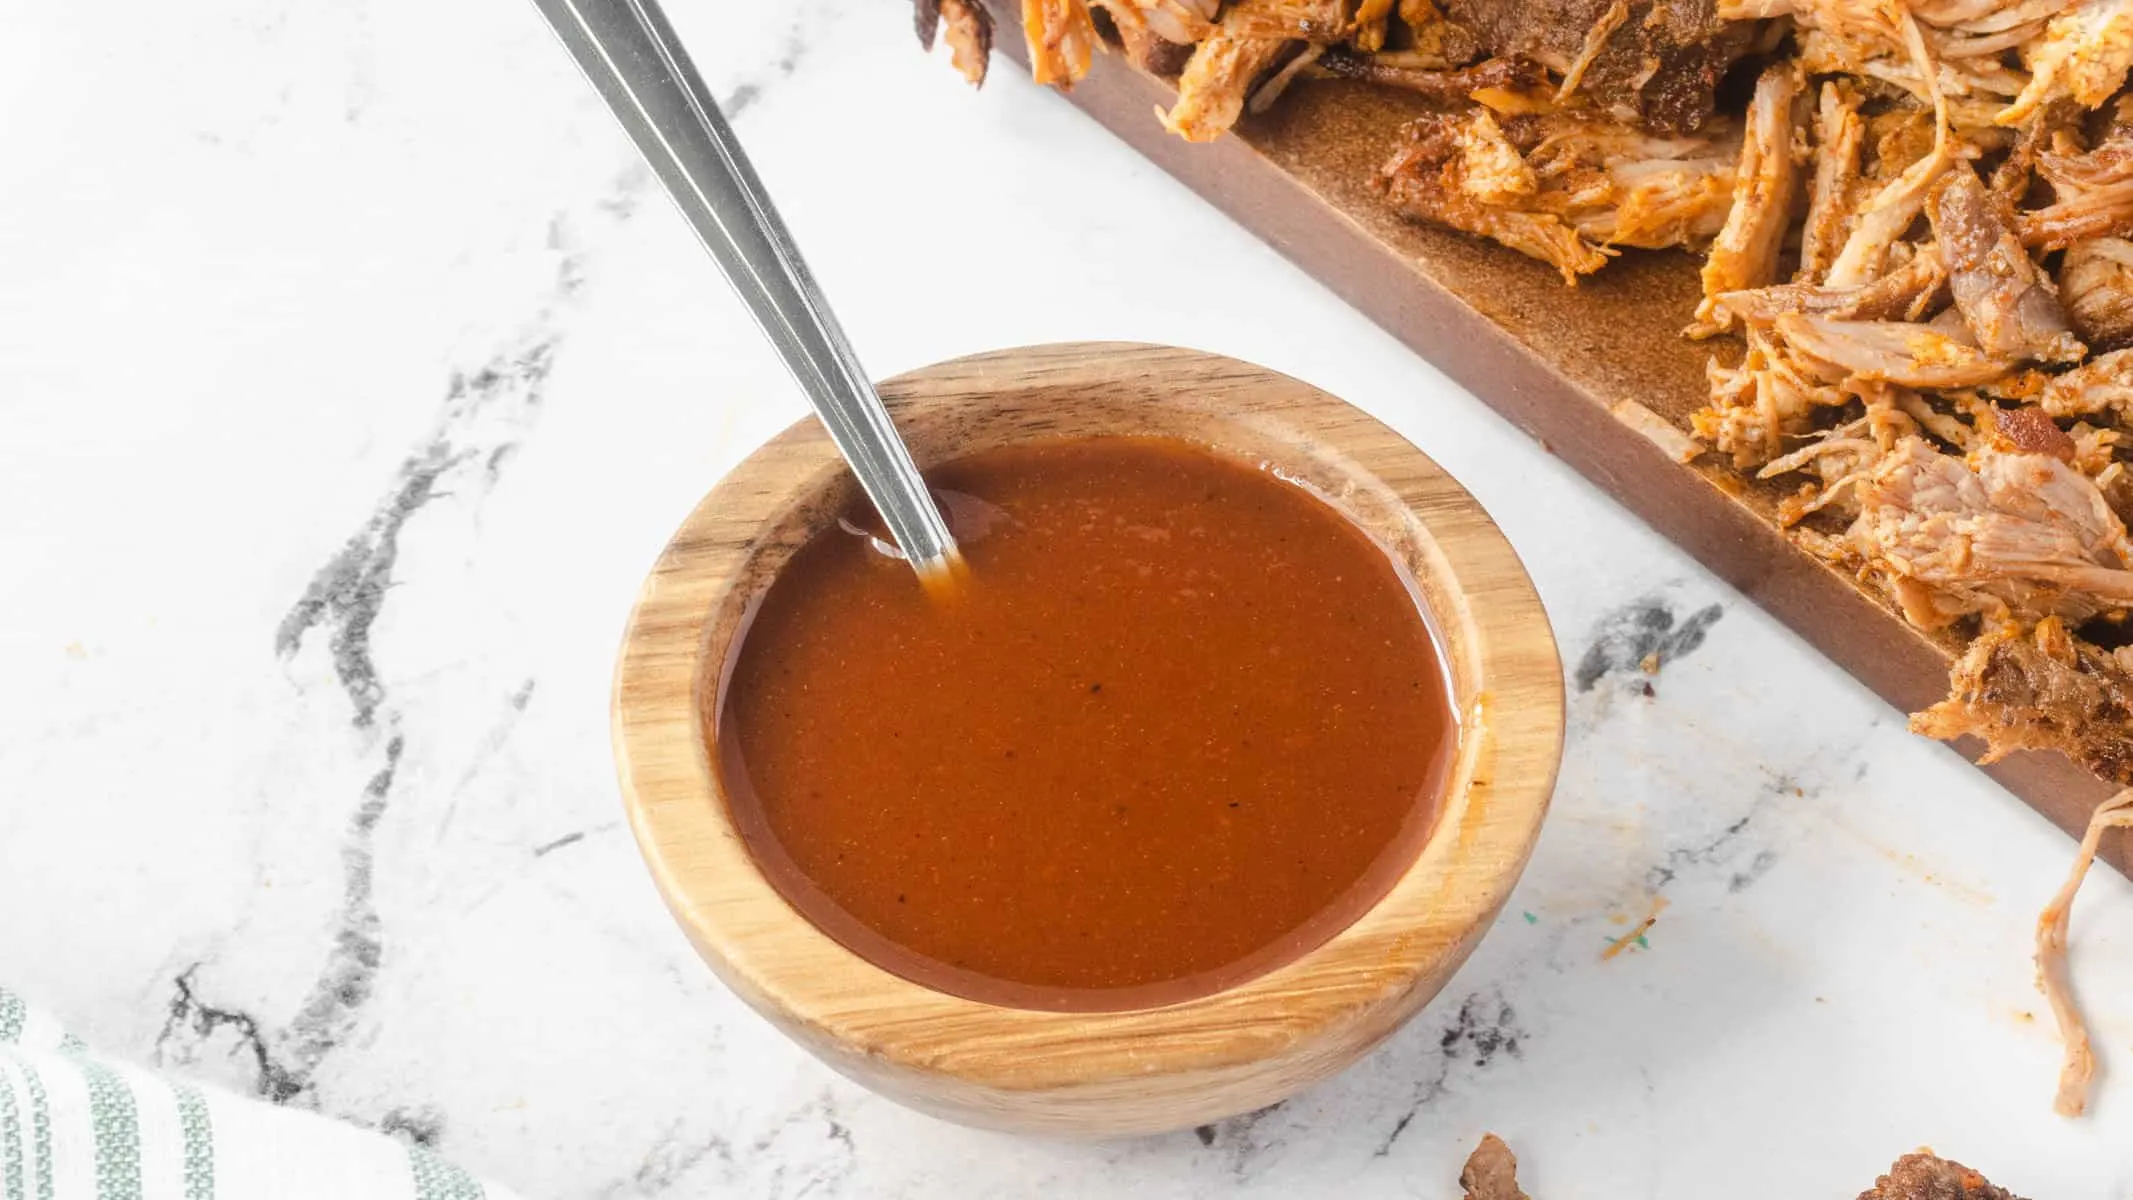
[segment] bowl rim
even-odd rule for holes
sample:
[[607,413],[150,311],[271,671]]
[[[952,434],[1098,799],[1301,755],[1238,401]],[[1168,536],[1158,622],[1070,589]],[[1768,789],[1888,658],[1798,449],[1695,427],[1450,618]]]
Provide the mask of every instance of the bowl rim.
[[[1156,1008],[1083,1013],[1002,1007],[935,990],[876,967],[799,916],[755,865],[728,813],[704,734],[740,611],[763,581],[751,567],[783,536],[788,548],[805,538],[796,511],[842,479],[841,462],[818,422],[806,418],[756,450],[716,484],[675,533],[647,578],[627,624],[613,688],[613,737],[624,807],[660,894],[713,970],[750,1005],[846,1073],[917,1072],[1009,1093],[1123,1084],[1152,1072],[1222,1074],[1335,1034],[1376,1043],[1442,985],[1493,922],[1528,860],[1555,785],[1564,736],[1563,679],[1552,631],[1528,573],[1479,503],[1418,449],[1363,411],[1296,379],[1224,356],[1136,343],[1065,343],[969,355],[894,377],[879,388],[901,426],[1001,411],[1071,394],[1120,407],[1148,405],[1184,422],[1228,423],[1328,465],[1404,513],[1419,541],[1401,553],[1424,588],[1443,639],[1462,642],[1470,694],[1462,695],[1461,744],[1435,830],[1386,894],[1354,922],[1283,966],[1211,994]],[[921,464],[938,457],[913,438]],[[1390,1006],[1406,1009],[1388,1023],[1376,1017]]]

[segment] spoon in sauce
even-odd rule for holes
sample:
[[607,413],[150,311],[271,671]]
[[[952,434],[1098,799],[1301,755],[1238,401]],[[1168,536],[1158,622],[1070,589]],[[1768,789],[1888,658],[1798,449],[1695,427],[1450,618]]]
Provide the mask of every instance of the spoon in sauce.
[[533,0],[536,6],[639,149],[803,390],[899,548],[930,593],[948,591],[964,569],[960,552],[916,465],[730,127],[726,123],[656,0]]

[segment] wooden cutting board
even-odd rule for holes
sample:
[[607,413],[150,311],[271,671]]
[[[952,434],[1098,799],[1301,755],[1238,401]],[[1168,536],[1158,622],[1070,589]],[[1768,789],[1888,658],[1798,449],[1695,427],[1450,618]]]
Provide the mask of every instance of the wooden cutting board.
[[[1399,219],[1368,186],[1403,123],[1424,108],[1419,97],[1341,80],[1299,80],[1266,115],[1246,118],[1232,135],[1211,144],[1193,145],[1166,132],[1153,114],[1175,97],[1169,84],[1134,70],[1115,54],[1103,54],[1067,97],[1088,115],[1307,271],[1789,626],[1898,709],[1912,713],[1941,699],[1962,640],[1921,633],[1853,580],[1795,547],[1777,531],[1771,513],[1786,487],[1743,480],[1712,454],[1684,467],[1614,413],[1632,400],[1678,426],[1706,400],[1704,369],[1711,349],[1680,336],[1700,295],[1695,262],[1685,254],[1630,251],[1572,291],[1553,268],[1494,244]],[[2061,828],[2078,837],[2094,807],[2117,789],[2058,754],[2022,753],[1983,769]],[[1027,67],[1017,2],[986,0],[1000,31],[995,47]],[[2105,837],[2102,857],[2133,875],[2133,840],[2117,832]],[[1974,759],[1983,746],[1968,740],[1956,747]]]

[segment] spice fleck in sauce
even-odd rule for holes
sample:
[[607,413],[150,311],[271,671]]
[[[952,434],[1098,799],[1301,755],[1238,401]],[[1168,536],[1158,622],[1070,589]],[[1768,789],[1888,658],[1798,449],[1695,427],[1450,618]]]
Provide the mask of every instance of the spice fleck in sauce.
[[994,1004],[1100,1011],[1167,1003],[1219,990],[1292,960],[1345,927],[1383,895],[1426,839],[1457,735],[1442,664],[1406,577],[1371,538],[1303,487],[1181,443],[1138,438],[1045,442],[985,452],[929,472],[961,539],[971,578],[952,603],[928,600],[908,567],[835,527],[802,549],[770,587],[738,647],[718,714],[719,762],[743,836],[775,887],[811,922],[876,964],[928,986]]

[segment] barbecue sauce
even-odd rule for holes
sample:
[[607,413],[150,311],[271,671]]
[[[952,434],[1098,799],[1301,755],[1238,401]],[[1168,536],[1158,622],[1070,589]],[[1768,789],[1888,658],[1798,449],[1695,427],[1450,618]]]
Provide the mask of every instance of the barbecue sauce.
[[1366,912],[1410,863],[1430,829],[1458,736],[1444,668],[1408,577],[1368,535],[1302,486],[1178,441],[1115,438],[1034,443],[980,453],[929,472],[971,567],[967,585],[947,604],[926,598],[909,569],[864,534],[860,509],[801,549],[770,587],[739,640],[717,711],[714,755],[745,842],[773,885],[803,917],[876,965],[938,990],[1002,1005],[1083,1012],[1153,1006],[1218,991],[1299,957]]

